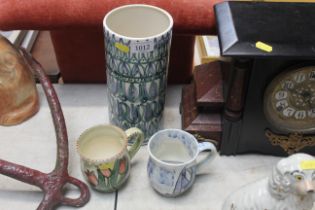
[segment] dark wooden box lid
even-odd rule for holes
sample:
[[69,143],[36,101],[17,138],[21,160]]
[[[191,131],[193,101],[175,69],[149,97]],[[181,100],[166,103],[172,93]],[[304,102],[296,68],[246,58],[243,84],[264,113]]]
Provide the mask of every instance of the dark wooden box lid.
[[[231,1],[215,5],[215,9],[221,53],[223,56],[240,57],[269,57],[273,56],[280,57],[285,57],[306,58],[315,57],[315,38],[314,34],[315,28],[315,3],[299,3],[277,2],[251,2]],[[266,52],[255,47],[258,41],[268,44],[273,48],[271,52]]]

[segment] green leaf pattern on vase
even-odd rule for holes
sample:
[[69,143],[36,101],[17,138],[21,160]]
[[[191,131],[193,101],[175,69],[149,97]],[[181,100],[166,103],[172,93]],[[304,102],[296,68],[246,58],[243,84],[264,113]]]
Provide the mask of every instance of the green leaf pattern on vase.
[[[123,129],[127,129],[131,127],[138,127],[145,133],[145,139],[144,143],[146,143],[149,137],[158,130],[160,121],[164,107],[166,86],[167,84],[167,74],[169,55],[170,45],[172,33],[169,31],[161,36],[146,40],[130,40],[122,38],[110,33],[109,31],[105,31],[105,37],[107,80],[108,87],[109,109],[109,118],[111,123]],[[133,44],[142,42],[152,42],[154,46],[152,51],[144,52],[123,51],[117,47],[117,43],[121,46],[127,47],[131,49]]]

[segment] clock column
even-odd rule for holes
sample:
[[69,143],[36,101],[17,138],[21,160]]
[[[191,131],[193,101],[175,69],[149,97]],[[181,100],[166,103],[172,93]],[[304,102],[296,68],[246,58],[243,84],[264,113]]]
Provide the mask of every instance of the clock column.
[[252,59],[248,59],[240,58],[234,60],[234,63],[230,80],[230,84],[227,86],[229,87],[227,95],[225,108],[224,111],[224,118],[231,121],[236,121],[240,120],[242,115],[242,111],[244,106],[245,95],[247,90],[249,74],[250,74],[250,70],[252,67]]

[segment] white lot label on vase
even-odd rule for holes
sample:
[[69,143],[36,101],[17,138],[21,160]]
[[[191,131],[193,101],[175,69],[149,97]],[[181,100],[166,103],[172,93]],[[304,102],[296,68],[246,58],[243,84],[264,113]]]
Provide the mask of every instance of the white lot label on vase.
[[130,45],[130,52],[133,53],[145,53],[153,51],[154,47],[154,45],[153,41],[142,41],[138,42],[132,42]]

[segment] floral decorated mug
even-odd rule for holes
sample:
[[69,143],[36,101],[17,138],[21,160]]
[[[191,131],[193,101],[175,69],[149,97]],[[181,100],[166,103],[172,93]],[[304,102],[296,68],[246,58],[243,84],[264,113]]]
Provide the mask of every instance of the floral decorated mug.
[[[166,129],[158,132],[151,137],[148,144],[149,158],[147,167],[147,171],[150,183],[155,190],[162,195],[169,197],[175,197],[185,192],[193,185],[196,175],[203,173],[208,169],[207,165],[214,159],[217,154],[216,146],[209,142],[198,143],[194,136],[182,130],[176,129]],[[201,160],[197,160],[198,154],[203,151],[207,151],[209,152],[205,158]]]
[[[120,188],[127,179],[130,171],[130,161],[139,149],[144,139],[144,135],[142,131],[137,128],[131,128],[125,131],[113,125],[99,125],[91,128],[82,133],[77,142],[77,150],[81,158],[81,169],[84,177],[94,189],[104,192],[112,192]],[[129,149],[127,148],[128,142],[131,138],[135,139]]]

